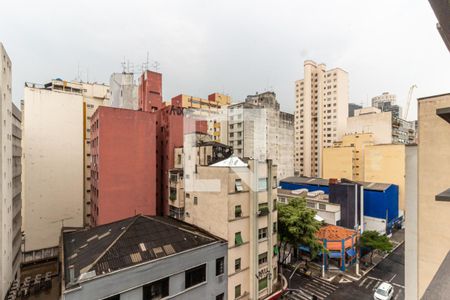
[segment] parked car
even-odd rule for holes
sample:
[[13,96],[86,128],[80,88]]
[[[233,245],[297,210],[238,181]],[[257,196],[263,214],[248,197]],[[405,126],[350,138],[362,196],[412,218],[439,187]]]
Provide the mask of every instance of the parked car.
[[393,286],[390,283],[386,282],[382,282],[375,291],[374,294],[374,299],[377,300],[391,300],[394,290]]

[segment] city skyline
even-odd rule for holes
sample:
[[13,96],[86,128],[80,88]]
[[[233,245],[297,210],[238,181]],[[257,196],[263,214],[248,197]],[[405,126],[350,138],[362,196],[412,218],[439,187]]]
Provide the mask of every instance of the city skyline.
[[[287,3],[283,6],[266,2],[261,5],[247,2],[238,9],[221,3],[172,3],[153,2],[149,7],[133,2],[121,7],[103,2],[92,4],[69,4],[65,11],[71,11],[71,17],[51,13],[54,2],[46,1],[38,4],[31,3],[24,9],[18,4],[7,4],[5,9],[11,12],[0,20],[0,36],[14,62],[13,85],[13,100],[17,105],[23,97],[23,85],[25,81],[42,83],[58,77],[69,81],[79,77],[84,81],[108,82],[111,73],[122,71],[121,63],[125,60],[136,65],[146,62],[148,53],[150,63],[156,60],[160,63],[159,70],[165,74],[167,84],[163,91],[165,101],[181,93],[204,97],[213,92],[222,92],[231,96],[234,102],[241,102],[247,95],[268,90],[274,90],[284,111],[293,112],[295,105],[294,82],[302,77],[304,60],[310,59],[327,64],[327,68],[341,67],[350,73],[350,101],[368,106],[371,98],[386,91],[397,95],[399,105],[404,106],[409,87],[413,84],[419,85],[413,97],[444,93],[445,80],[450,74],[447,68],[442,68],[446,50],[435,27],[436,19],[427,2],[400,1],[395,3],[383,1],[375,7],[347,2],[338,4],[305,2],[301,4]],[[316,21],[316,16],[308,11],[321,11],[325,17],[318,26],[308,26]],[[415,102],[411,107],[409,119],[415,119],[417,107]],[[30,31],[31,25],[34,33],[31,37],[24,38]],[[428,73],[433,68],[433,79]],[[403,11],[408,7],[408,15]]]

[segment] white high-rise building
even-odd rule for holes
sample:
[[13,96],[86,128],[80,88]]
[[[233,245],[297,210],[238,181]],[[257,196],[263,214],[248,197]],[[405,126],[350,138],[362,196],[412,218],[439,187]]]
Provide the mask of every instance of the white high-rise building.
[[97,107],[109,105],[109,86],[102,84],[93,83],[71,82],[58,79],[42,85],[27,83],[24,92],[24,104],[23,113],[24,117],[23,144],[24,159],[23,192],[24,204],[23,227],[25,235],[24,253],[24,262],[32,262],[37,258],[49,258],[57,255],[61,226],[81,227],[90,223],[91,166],[90,148],[90,120]]
[[[12,155],[12,120],[11,67],[11,61],[2,44],[0,42],[0,119],[1,123],[0,130],[0,141],[1,145],[0,158],[0,192],[1,196],[0,205],[0,294],[1,299],[4,299],[12,281],[17,273],[17,264],[14,269],[13,262],[15,257],[15,253],[20,250],[20,220],[17,228],[14,224],[18,220],[14,217],[18,214],[20,218],[20,206],[17,207],[13,205],[12,188],[13,190],[12,179],[13,174],[12,167],[13,162]],[[15,237],[18,233],[19,237],[19,248],[15,249],[14,245]]]
[[313,177],[320,177],[322,172],[322,148],[332,146],[334,141],[339,140],[346,128],[348,112],[349,90],[348,73],[341,68],[337,68],[326,70],[325,64],[317,64],[310,60],[304,61],[304,78],[295,82],[296,107],[295,114],[295,158],[294,165],[296,173],[304,176]]

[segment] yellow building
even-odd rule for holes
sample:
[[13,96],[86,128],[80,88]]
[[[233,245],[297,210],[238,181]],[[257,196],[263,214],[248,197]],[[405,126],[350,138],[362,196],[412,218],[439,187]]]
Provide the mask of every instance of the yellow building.
[[333,147],[323,149],[323,178],[345,178],[350,180],[371,182],[390,183],[395,184],[399,186],[399,210],[405,211],[405,178],[406,166],[405,145],[401,144],[386,144],[380,145],[374,144],[374,137],[372,133],[355,134],[345,135],[341,142],[336,142]]
[[208,99],[182,94],[172,98],[171,104],[185,108],[193,109],[192,113],[198,115],[208,121],[208,133],[212,136],[215,141],[226,143],[226,134],[227,136],[226,128],[221,126],[221,114],[224,112],[220,110],[231,104],[231,98],[230,96],[218,93],[213,93],[208,96]]

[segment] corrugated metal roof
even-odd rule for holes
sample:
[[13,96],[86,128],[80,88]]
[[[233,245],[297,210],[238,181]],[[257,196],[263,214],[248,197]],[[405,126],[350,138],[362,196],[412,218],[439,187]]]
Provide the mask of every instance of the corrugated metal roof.
[[66,285],[70,282],[69,273],[69,265],[74,267],[75,279],[84,273],[95,271],[96,275],[104,274],[149,261],[222,240],[192,225],[167,217],[151,217],[139,215],[134,217],[92,228],[63,232],[65,280]]

